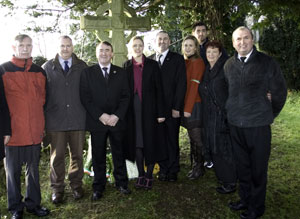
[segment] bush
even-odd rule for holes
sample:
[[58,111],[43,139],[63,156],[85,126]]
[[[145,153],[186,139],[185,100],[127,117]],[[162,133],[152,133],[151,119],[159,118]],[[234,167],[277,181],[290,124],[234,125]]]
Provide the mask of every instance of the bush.
[[268,54],[272,56],[277,60],[280,65],[286,80],[289,89],[300,90],[300,78],[298,75],[300,72],[300,30],[298,25],[296,21],[289,19],[284,19],[279,17],[273,20],[273,24],[263,30],[259,43],[260,49],[265,51]]

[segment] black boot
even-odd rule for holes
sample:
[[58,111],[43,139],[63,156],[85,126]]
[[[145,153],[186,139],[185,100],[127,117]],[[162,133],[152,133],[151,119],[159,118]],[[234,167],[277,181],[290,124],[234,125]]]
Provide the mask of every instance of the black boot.
[[205,171],[203,164],[204,161],[203,158],[201,145],[197,145],[196,143],[191,142],[191,152],[193,152],[193,154],[191,156],[192,160],[193,158],[192,166],[192,170],[190,171],[189,172],[187,176],[188,176],[188,178],[192,180],[197,179],[204,175]]

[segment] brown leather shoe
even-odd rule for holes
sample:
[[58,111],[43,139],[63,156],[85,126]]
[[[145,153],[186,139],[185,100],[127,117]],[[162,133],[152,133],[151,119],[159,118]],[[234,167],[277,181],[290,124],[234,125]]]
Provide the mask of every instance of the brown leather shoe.
[[84,194],[83,190],[80,186],[80,188],[74,189],[73,192],[73,196],[75,200],[78,200],[82,198]]
[[60,192],[54,192],[52,195],[51,200],[52,198],[52,203],[55,204],[59,204],[63,202],[63,196],[64,194]]

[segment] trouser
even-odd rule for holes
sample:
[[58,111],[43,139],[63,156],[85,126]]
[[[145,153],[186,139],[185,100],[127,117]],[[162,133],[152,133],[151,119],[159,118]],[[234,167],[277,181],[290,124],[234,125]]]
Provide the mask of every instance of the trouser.
[[271,130],[269,124],[268,126],[245,128],[241,128],[233,126],[230,126],[230,131],[232,139],[233,149],[234,155],[235,157],[239,183],[239,195],[242,202],[248,206],[248,210],[256,212],[256,214],[261,215],[264,213],[265,207],[266,188],[267,182],[267,178],[268,162],[270,154],[271,142]]
[[70,162],[68,172],[68,178],[70,182],[70,185],[73,190],[82,187],[83,169],[83,148],[85,140],[85,131],[59,131],[57,132],[51,131],[47,133],[49,133],[51,140],[50,163],[50,175],[51,187],[54,192],[63,192],[65,186],[64,182],[65,176],[65,157],[67,148],[69,145],[69,150]]
[[194,166],[193,163],[198,166],[204,167],[203,166],[204,161],[202,153],[203,148],[202,135],[202,133],[203,129],[201,128],[195,128],[191,129],[187,129],[190,140],[191,152],[191,163],[192,167]]
[[[41,200],[41,196],[39,180],[39,167],[41,144],[25,146],[5,146],[5,150],[6,156],[5,160],[6,178],[7,192],[8,210],[12,212],[17,211],[23,211],[24,206],[28,209],[32,209],[40,205]],[[25,178],[26,188],[25,199],[23,203],[23,197],[21,193],[21,175],[22,167],[25,163]]]
[[166,174],[176,174],[178,173],[180,169],[179,160],[179,134],[180,122],[180,118],[174,118],[170,117],[172,118],[167,118],[165,122],[165,127],[166,139],[167,147],[168,159],[163,161],[159,162],[160,170],[161,173]]
[[225,186],[230,185],[235,185],[237,180],[236,168],[235,165],[234,160],[231,161],[224,159],[225,158],[221,155],[217,154],[213,154],[212,157],[213,160],[215,173],[218,180],[221,184]]
[[117,187],[122,185],[123,187],[128,185],[128,181],[126,165],[124,157],[123,148],[123,131],[116,131],[112,132],[112,131],[107,130],[105,131],[101,131],[91,132],[92,152],[92,161],[94,172],[93,190],[101,192],[105,189],[106,179],[106,158],[107,138],[109,138],[111,149],[114,168],[113,174],[115,179],[115,183]]

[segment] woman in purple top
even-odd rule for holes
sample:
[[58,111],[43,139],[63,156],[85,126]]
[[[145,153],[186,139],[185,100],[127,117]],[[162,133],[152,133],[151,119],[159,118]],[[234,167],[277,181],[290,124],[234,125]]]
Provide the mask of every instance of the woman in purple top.
[[[133,157],[137,165],[139,175],[135,187],[140,188],[151,189],[153,184],[153,169],[156,162],[166,159],[166,153],[164,150],[164,142],[157,140],[160,139],[163,132],[162,123],[164,122],[165,118],[163,95],[161,80],[161,73],[157,62],[153,60],[146,58],[143,53],[144,45],[143,38],[136,36],[131,39],[129,46],[129,54],[133,57],[123,64],[128,76],[131,94],[131,99],[129,109],[127,115],[127,128],[125,148],[125,153],[128,152],[129,157]],[[147,167],[147,172],[144,171],[144,163]]]

